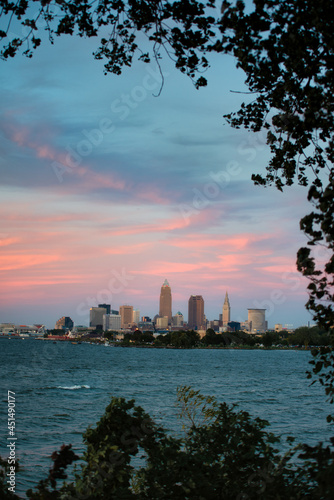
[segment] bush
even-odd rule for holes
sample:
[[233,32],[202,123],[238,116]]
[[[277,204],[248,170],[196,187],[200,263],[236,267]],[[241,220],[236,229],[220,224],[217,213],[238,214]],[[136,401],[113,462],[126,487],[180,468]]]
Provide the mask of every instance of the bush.
[[[325,499],[334,498],[334,488],[332,480],[334,473],[333,459],[334,455],[333,447],[298,445],[290,448],[293,438],[289,438],[289,450],[284,454],[276,449],[281,439],[267,431],[268,422],[259,418],[253,419],[246,411],[239,411],[225,403],[218,403],[215,398],[203,395],[189,387],[180,387],[177,392],[177,401],[185,435],[177,437],[171,435],[164,429],[156,425],[149,415],[132,400],[128,401],[122,398],[113,398],[95,428],[88,428],[84,435],[86,450],[82,458],[83,463],[76,472],[73,482],[64,484],[57,489],[57,480],[66,479],[65,468],[78,458],[68,445],[52,455],[54,464],[47,478],[38,484],[36,491],[28,490],[27,495],[31,500],[110,499],[138,499],[142,500],[175,499],[203,500],[231,499],[236,500],[257,499]],[[19,498],[5,491],[4,472],[1,477],[2,481],[1,498],[9,499]],[[141,465],[135,468],[131,459],[136,456],[141,456]],[[297,457],[299,462],[294,461],[292,457]]]

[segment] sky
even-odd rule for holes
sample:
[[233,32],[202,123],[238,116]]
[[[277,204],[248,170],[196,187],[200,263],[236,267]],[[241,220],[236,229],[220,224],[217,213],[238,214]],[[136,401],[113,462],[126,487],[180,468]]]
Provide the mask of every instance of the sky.
[[88,325],[90,307],[109,302],[114,310],[127,303],[151,318],[158,313],[160,288],[167,278],[172,290],[173,314],[181,310],[187,320],[189,295],[203,295],[208,320],[218,319],[228,290],[231,307],[231,320],[246,321],[248,308],[265,308],[269,327],[279,323],[300,327],[313,319],[305,309],[307,281],[295,270],[296,251],[307,242],[299,227],[299,219],[309,211],[306,188],[294,186],[281,193],[273,187],[266,188],[253,186],[251,173],[264,173],[269,157],[264,134],[231,129],[222,116],[238,109],[245,96],[244,74],[235,68],[233,57],[218,55],[210,58],[211,67],[207,72],[208,86],[199,90],[165,58],[162,62],[164,85],[160,95],[161,78],[156,64],[136,62],[120,76],[103,74],[103,64],[91,55],[98,41],[69,37],[56,38],[53,47],[46,41],[30,60],[20,55],[1,64],[1,184],[0,203],[1,217],[0,240],[0,321],[21,324],[44,324],[51,329],[61,316],[70,316],[76,324]]

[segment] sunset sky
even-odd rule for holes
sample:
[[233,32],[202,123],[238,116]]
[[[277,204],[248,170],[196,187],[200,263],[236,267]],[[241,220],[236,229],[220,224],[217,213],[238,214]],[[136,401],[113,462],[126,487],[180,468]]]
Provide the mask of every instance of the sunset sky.
[[291,187],[282,194],[273,188],[255,187],[250,179],[252,173],[263,172],[269,157],[264,135],[230,129],[222,114],[235,110],[249,96],[238,93],[245,90],[243,73],[235,69],[233,59],[225,56],[212,56],[207,89],[196,90],[189,79],[176,71],[168,59],[162,61],[165,84],[158,98],[161,80],[156,64],[136,63],[121,76],[103,75],[103,63],[92,58],[97,41],[68,37],[56,40],[54,46],[45,43],[30,60],[18,55],[15,59],[1,63],[1,213],[0,246],[1,294],[0,321],[21,324],[43,323],[52,328],[60,316],[70,316],[76,324],[89,324],[89,308],[105,301],[117,310],[121,304],[131,304],[144,315],[154,316],[158,311],[160,287],[166,277],[172,289],[173,313],[181,311],[187,319],[188,299],[191,294],[201,294],[205,301],[205,313],[208,319],[219,319],[226,290],[229,294],[233,320],[247,320],[247,308],[266,308],[269,326],[279,323],[301,326],[312,319],[303,306],[307,302],[306,283],[295,270],[296,250],[307,242],[299,230],[299,218],[309,211],[305,188]]

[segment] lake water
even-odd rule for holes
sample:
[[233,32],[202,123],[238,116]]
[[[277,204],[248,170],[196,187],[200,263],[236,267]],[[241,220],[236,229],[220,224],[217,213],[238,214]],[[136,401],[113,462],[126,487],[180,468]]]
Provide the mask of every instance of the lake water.
[[17,477],[16,492],[24,498],[23,492],[43,478],[51,463],[49,456],[63,444],[71,443],[77,452],[83,452],[81,436],[89,424],[94,425],[99,419],[112,396],[121,396],[130,399],[134,398],[159,423],[175,432],[180,426],[175,405],[177,385],[189,385],[207,395],[213,395],[220,401],[239,404],[240,409],[249,411],[251,415],[269,420],[271,424],[270,430],[283,436],[294,435],[298,441],[313,444],[319,441],[326,442],[333,433],[333,424],[326,423],[326,416],[332,409],[326,401],[323,388],[318,384],[311,385],[305,374],[312,355],[307,351],[284,350],[158,349],[108,347],[103,345],[60,343],[37,340],[0,340],[1,391],[1,411],[0,415],[1,445],[0,454],[6,458],[7,426],[7,390],[15,392],[16,402],[16,453],[24,470]]

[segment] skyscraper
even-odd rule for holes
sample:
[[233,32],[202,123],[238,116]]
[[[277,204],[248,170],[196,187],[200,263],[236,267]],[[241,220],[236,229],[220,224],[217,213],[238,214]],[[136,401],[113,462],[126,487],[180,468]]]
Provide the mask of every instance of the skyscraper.
[[110,314],[111,312],[111,305],[109,304],[98,304],[98,307],[101,308],[105,308],[107,312],[106,313],[106,314]]
[[167,316],[168,318],[168,323],[170,324],[172,320],[172,302],[171,289],[167,280],[166,278],[161,288],[160,298],[159,317],[163,317]]
[[198,295],[191,295],[188,302],[188,327],[195,329],[200,329],[201,327],[205,327],[204,308],[204,301],[202,296]]
[[121,328],[128,328],[133,322],[133,306],[125,305],[121,305],[120,308],[119,313],[121,317]]
[[223,305],[223,309],[222,318],[223,326],[227,326],[230,321],[230,309],[231,311],[229,300],[227,291],[226,290],[225,300]]
[[140,311],[139,309],[135,309],[134,311],[133,309],[133,322],[138,325],[138,324],[140,321]]
[[90,308],[90,325],[91,327],[95,327],[101,329],[103,328],[103,315],[107,313],[107,312],[106,308],[102,307],[94,307]]
[[252,333],[263,333],[266,331],[267,327],[267,322],[265,319],[265,313],[266,309],[248,309],[248,317],[249,331]]

